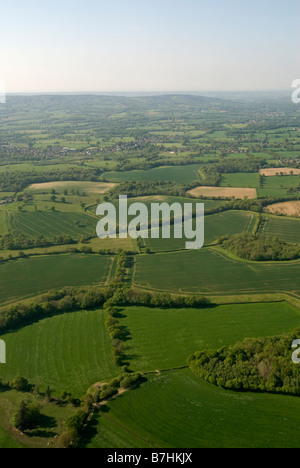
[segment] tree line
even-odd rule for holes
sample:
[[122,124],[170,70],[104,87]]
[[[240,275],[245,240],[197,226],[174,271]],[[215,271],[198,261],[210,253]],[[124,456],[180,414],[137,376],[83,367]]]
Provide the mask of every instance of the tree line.
[[77,243],[75,239],[68,235],[54,236],[52,240],[47,239],[42,235],[35,237],[30,238],[23,235],[23,234],[16,235],[8,234],[0,239],[0,248],[7,250],[23,250],[35,248],[47,247],[57,245],[69,245]]
[[122,306],[137,305],[151,307],[172,308],[203,308],[211,306],[210,300],[202,296],[172,296],[168,294],[150,293],[142,293],[122,284],[118,285],[111,285],[105,288],[94,287],[84,288],[65,288],[58,290],[52,290],[46,294],[38,301],[27,304],[16,304],[1,311],[0,316],[0,332],[3,333],[11,330],[15,330],[46,317],[57,315],[62,313],[96,308],[107,303],[107,306]]

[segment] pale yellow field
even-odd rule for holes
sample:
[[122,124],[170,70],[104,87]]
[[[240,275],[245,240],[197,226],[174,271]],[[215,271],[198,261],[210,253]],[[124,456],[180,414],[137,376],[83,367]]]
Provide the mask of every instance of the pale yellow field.
[[57,190],[76,190],[83,191],[90,195],[97,194],[102,194],[113,188],[116,184],[112,183],[100,182],[85,182],[63,181],[59,181],[55,182],[52,182],[33,184],[28,187],[29,190],[40,191],[45,191],[54,189]]
[[266,176],[266,177],[271,176],[282,175],[280,174],[287,175],[291,175],[292,170],[293,171],[293,175],[299,175],[300,173],[300,169],[289,168],[285,167],[286,168],[274,168],[260,169],[260,175]]
[[195,197],[203,196],[206,197],[232,198],[241,199],[256,199],[257,195],[256,189],[252,188],[243,188],[221,187],[213,187],[201,186],[193,189],[187,192],[188,193]]
[[266,207],[266,211],[273,214],[281,214],[289,216],[300,216],[300,201],[292,201],[288,202],[285,202],[273,204]]

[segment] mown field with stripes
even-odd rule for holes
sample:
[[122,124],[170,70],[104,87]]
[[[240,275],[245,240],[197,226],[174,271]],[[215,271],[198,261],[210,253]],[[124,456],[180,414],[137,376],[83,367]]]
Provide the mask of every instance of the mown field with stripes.
[[96,236],[96,229],[97,219],[83,213],[53,212],[28,212],[20,213],[6,212],[6,221],[9,232],[23,235],[30,238],[31,237],[43,236],[49,239],[63,235],[68,235],[74,238],[78,238],[81,236]]

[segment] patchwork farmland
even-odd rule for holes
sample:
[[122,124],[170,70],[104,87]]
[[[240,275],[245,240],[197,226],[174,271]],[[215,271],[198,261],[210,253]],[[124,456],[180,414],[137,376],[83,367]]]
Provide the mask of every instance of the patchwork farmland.
[[[7,110],[0,115],[1,142],[0,147],[0,337],[6,344],[6,364],[0,365],[0,447],[156,448],[225,447],[297,447],[299,376],[291,367],[291,337],[300,338],[300,278],[299,160],[300,148],[299,111],[280,100],[243,98],[225,99],[184,95],[131,97],[96,96],[9,96]],[[170,239],[128,238],[99,239],[96,235],[98,203],[111,203],[119,216],[119,195],[128,195],[128,207],[137,202],[144,203],[150,213],[151,203],[192,204],[205,203],[205,244],[201,250],[185,250],[185,239],[174,239],[172,225]],[[273,350],[281,353],[276,363],[260,352],[259,373],[267,382],[260,392],[253,391],[250,378],[247,388],[239,389],[239,378],[216,382],[210,373],[205,380],[193,373],[189,357],[234,348],[239,351],[226,360],[228,377],[237,361],[257,374],[248,352],[261,348],[267,339],[274,340]],[[38,408],[41,416],[33,427],[19,430],[13,424],[23,402]],[[259,259],[254,261],[231,248],[231,244],[244,246]],[[73,432],[68,429],[81,418],[84,423]],[[271,252],[276,254],[273,261],[266,260]],[[216,369],[225,364],[216,360]],[[268,113],[272,105],[277,113]]]

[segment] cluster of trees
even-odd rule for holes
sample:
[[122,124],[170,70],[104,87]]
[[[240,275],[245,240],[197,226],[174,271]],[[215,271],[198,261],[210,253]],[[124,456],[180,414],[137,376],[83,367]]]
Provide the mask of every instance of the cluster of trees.
[[228,389],[239,391],[270,392],[282,393],[296,395],[300,395],[299,378],[299,370],[292,360],[292,354],[291,345],[294,340],[299,337],[300,331],[299,329],[285,335],[280,336],[256,339],[245,339],[242,343],[238,343],[232,346],[224,347],[219,350],[203,351],[197,352],[188,358],[189,366],[194,373],[201,378],[215,385]]
[[21,392],[27,392],[32,391],[33,387],[26,378],[20,376],[16,376],[8,382],[3,382],[0,378],[0,389],[12,389]]
[[17,410],[13,415],[11,421],[12,426],[16,428],[22,432],[35,428],[40,423],[41,417],[40,408],[34,403],[22,400]]
[[232,159],[228,158],[224,159],[216,165],[216,170],[221,173],[255,173],[259,172],[259,169],[268,165],[267,161],[265,159],[254,157],[250,157],[244,158],[236,158]]
[[144,381],[145,381],[145,377],[140,373],[129,373],[126,367],[124,365],[122,374],[112,380],[108,383],[103,385],[95,391],[93,397],[94,401],[99,403],[108,399],[114,396],[118,393],[119,389],[124,389],[124,390],[136,388],[138,386]]
[[138,373],[130,373],[126,367],[124,366],[122,374],[115,378],[111,381],[98,387],[89,390],[85,396],[80,400],[80,408],[72,416],[68,418],[65,424],[66,428],[59,438],[58,444],[60,448],[79,448],[83,443],[85,438],[85,434],[88,430],[88,425],[92,423],[93,412],[98,409],[100,404],[117,395],[120,389],[132,389],[137,387],[141,383],[145,381],[145,377]]
[[212,186],[216,187],[220,185],[222,180],[222,176],[220,172],[220,171],[217,170],[218,165],[215,164],[204,168],[199,171],[199,173],[201,180],[194,183],[196,184],[193,185],[203,185]]
[[224,237],[220,239],[222,246],[241,258],[254,261],[277,261],[292,260],[300,258],[300,244],[290,244],[280,240],[275,237],[272,238],[263,234],[258,233],[254,234],[240,233],[242,234],[237,234],[230,237]]
[[114,282],[117,283],[121,283],[124,281],[126,274],[126,269],[128,261],[128,257],[125,251],[121,251],[118,256],[117,261],[116,269],[114,277]]
[[64,432],[60,436],[58,444],[60,448],[76,448],[80,447],[80,443],[84,434],[85,428],[88,422],[89,414],[90,416],[90,411],[88,407],[78,409],[72,416],[67,419],[65,424],[66,428]]

